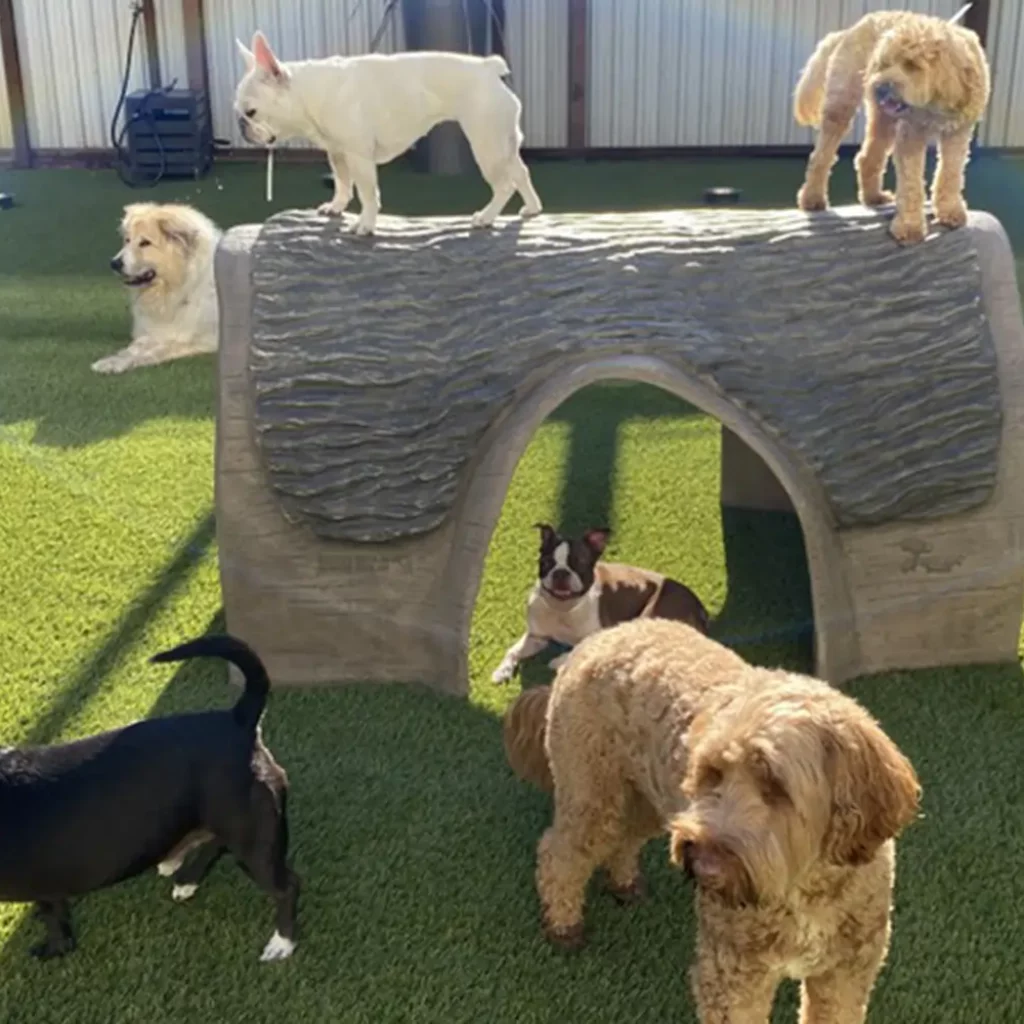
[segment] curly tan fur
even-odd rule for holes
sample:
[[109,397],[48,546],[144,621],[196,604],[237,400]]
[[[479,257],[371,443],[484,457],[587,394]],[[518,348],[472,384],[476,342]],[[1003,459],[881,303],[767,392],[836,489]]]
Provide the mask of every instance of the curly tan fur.
[[592,635],[576,647],[553,683],[547,713],[546,749],[554,786],[554,821],[538,843],[537,884],[547,936],[559,945],[576,946],[582,941],[585,887],[594,871],[603,865],[615,889],[640,889],[639,852],[650,838],[668,832],[671,859],[695,877],[698,941],[692,982],[701,1024],[767,1024],[777,984],[786,976],[802,980],[801,1024],[863,1022],[869,997],[888,950],[896,836],[917,814],[920,788],[913,768],[871,716],[853,700],[815,678],[750,666],[738,655],[681,622],[637,620]]
[[519,778],[536,786],[547,793],[553,791],[553,782],[544,745],[547,712],[551,690],[551,686],[538,686],[522,692],[508,709],[503,719],[503,739],[506,756],[510,766]]
[[887,205],[895,199],[882,185],[890,153],[894,158],[897,173],[896,214],[889,230],[900,243],[920,242],[927,232],[924,177],[925,151],[930,140],[938,139],[939,161],[931,187],[936,222],[955,228],[966,223],[967,210],[963,198],[964,174],[972,134],[987,105],[990,89],[989,65],[975,31],[932,16],[903,11],[881,11],[867,15],[849,29],[824,36],[806,65],[794,93],[794,115],[798,123],[819,128],[817,141],[808,163],[804,184],[798,194],[798,206],[808,211],[825,209],[828,204],[828,182],[837,151],[863,101],[867,117],[866,136],[856,159],[859,201],[868,206]]

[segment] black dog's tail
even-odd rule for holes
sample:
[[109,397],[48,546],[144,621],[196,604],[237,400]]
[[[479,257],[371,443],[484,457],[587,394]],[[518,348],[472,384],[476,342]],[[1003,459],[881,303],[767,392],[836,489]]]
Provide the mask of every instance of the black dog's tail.
[[236,665],[246,678],[244,691],[232,710],[235,720],[245,728],[255,728],[265,707],[270,687],[269,677],[260,658],[245,642],[229,635],[206,635],[152,656],[150,662],[157,663],[180,661],[205,656],[222,658]]

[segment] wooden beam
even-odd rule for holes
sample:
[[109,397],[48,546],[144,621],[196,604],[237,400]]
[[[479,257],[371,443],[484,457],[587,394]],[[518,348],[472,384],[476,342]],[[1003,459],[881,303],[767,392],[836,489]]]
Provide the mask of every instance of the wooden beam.
[[26,168],[31,166],[32,158],[23,83],[12,0],[0,0],[0,51],[3,57],[4,73],[13,137],[13,157],[12,166],[16,168]]
[[570,151],[580,152],[586,148],[587,124],[587,105],[586,98],[588,71],[587,21],[588,17],[588,0],[569,0],[568,47],[569,88],[568,111],[568,147]]
[[491,0],[489,7],[489,23],[492,46],[492,52],[507,58],[505,35],[507,21],[505,0]]
[[983,48],[987,46],[987,38],[990,19],[991,7],[990,0],[973,0],[973,5],[963,18],[963,24],[977,33]]
[[188,87],[194,91],[203,92],[209,104],[209,76],[206,51],[206,38],[203,0],[182,0],[183,24],[186,49],[186,62],[188,78]]
[[161,69],[160,64],[158,30],[154,4],[154,0],[142,0],[142,19],[145,32],[147,59],[149,74],[149,84],[151,89],[159,89],[162,85]]

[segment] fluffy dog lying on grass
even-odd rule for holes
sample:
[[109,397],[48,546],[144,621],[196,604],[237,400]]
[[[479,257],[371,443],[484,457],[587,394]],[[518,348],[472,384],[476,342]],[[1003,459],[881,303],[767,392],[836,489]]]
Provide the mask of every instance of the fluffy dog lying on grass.
[[218,309],[213,262],[221,231],[205,216],[188,205],[148,203],[126,205],[121,225],[123,246],[111,260],[111,267],[129,290],[133,320],[133,339],[127,347],[92,364],[92,370],[109,375],[193,355],[214,352],[218,346]]
[[850,28],[824,36],[804,69],[794,95],[794,114],[798,123],[820,129],[797,200],[801,210],[822,210],[828,205],[828,182],[838,149],[863,101],[867,117],[866,136],[856,159],[859,201],[868,206],[892,204],[894,197],[882,187],[890,153],[894,154],[897,179],[896,214],[889,231],[901,244],[921,241],[927,233],[924,176],[928,141],[938,139],[939,160],[931,186],[936,222],[954,228],[965,225],[968,212],[963,199],[964,175],[973,131],[989,100],[990,82],[989,65],[976,33],[953,22],[907,11],[879,11],[867,15]]
[[584,893],[592,872],[603,866],[611,893],[628,902],[644,894],[638,856],[649,839],[668,831],[671,860],[695,877],[698,942],[692,981],[701,1024],[767,1024],[776,989],[785,977],[802,980],[802,1022],[861,1022],[889,945],[896,836],[917,815],[920,788],[913,768],[871,716],[853,700],[823,682],[793,673],[750,666],[739,656],[684,623],[641,618],[594,634],[573,650],[550,688],[525,691],[505,716],[505,746],[516,773],[554,792],[554,821],[538,845],[537,883],[546,934],[554,943],[571,948],[582,944]]

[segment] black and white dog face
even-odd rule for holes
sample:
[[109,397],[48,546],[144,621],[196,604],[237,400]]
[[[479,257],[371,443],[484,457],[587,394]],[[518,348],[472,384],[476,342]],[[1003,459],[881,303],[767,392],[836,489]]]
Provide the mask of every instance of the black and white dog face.
[[561,536],[549,524],[535,524],[541,533],[539,561],[539,581],[546,593],[560,601],[576,598],[587,592],[593,584],[595,566],[605,549],[610,533],[607,528],[591,528],[584,532],[581,538],[576,539]]

